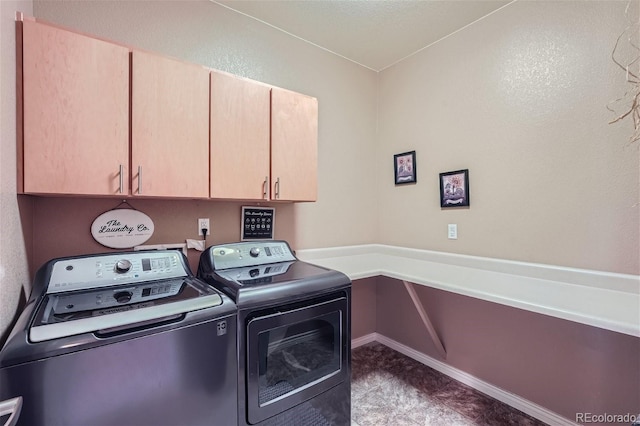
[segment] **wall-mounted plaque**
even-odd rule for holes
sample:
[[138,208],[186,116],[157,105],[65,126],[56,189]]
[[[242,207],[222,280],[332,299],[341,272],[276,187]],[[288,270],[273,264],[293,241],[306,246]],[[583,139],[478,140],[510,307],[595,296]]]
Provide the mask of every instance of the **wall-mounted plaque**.
[[275,216],[275,208],[267,207],[248,207],[242,206],[242,216],[241,231],[242,241],[251,240],[260,240],[273,239],[274,234]]
[[91,226],[91,233],[96,241],[106,247],[119,249],[130,248],[140,245],[147,241],[153,235],[154,229],[154,224],[150,217],[143,213],[134,209],[125,208],[111,210],[102,214],[95,219]]

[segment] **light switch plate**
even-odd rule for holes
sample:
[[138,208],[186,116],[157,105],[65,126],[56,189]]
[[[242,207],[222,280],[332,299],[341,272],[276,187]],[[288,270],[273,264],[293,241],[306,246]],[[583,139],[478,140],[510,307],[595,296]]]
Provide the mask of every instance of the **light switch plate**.
[[457,224],[448,224],[448,238],[451,239],[457,239]]

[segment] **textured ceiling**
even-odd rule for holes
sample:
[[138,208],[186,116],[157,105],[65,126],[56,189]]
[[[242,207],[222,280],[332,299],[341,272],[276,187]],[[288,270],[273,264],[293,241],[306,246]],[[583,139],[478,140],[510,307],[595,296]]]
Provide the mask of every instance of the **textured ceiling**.
[[261,21],[371,69],[379,71],[393,64],[509,3],[510,1],[476,0],[267,0],[221,0],[213,2]]

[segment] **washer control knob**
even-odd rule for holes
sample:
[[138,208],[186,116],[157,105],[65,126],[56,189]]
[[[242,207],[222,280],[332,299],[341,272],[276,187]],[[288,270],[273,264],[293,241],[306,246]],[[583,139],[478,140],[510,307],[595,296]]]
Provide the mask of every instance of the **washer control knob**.
[[120,274],[128,272],[131,268],[132,267],[132,263],[128,260],[124,259],[117,261],[115,265],[115,272]]
[[119,303],[126,303],[130,301],[132,297],[132,292],[128,291],[121,291],[116,293],[115,293],[113,297]]
[[260,248],[256,247],[254,247],[250,249],[250,253],[249,251],[251,257],[258,257],[260,253]]

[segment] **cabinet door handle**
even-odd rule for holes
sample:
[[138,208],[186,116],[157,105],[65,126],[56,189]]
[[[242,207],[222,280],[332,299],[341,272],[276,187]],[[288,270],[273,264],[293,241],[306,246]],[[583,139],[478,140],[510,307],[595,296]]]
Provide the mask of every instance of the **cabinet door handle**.
[[267,200],[268,182],[268,176],[266,176],[264,181],[263,184],[263,199]]
[[120,164],[119,167],[119,193],[122,194],[123,192],[123,175],[124,169],[122,164]]
[[138,194],[141,194],[142,182],[142,166],[138,166]]
[[280,181],[279,177],[278,177],[274,186],[275,192],[275,198],[278,199],[279,199],[280,195],[279,190],[280,192]]

